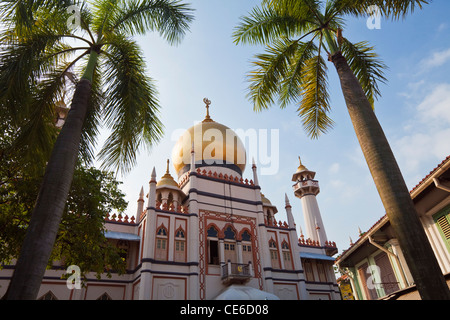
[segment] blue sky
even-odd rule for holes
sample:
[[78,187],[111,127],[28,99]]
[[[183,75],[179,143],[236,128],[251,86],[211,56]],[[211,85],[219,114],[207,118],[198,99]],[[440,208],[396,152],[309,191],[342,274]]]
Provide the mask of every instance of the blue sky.
[[[278,209],[277,220],[286,220],[284,205],[284,192],[290,199],[297,226],[305,230],[300,200],[293,196],[291,177],[298,165],[298,155],[302,157],[304,165],[315,172],[321,188],[318,200],[328,239],[337,243],[340,252],[349,247],[349,235],[355,242],[358,238],[358,226],[364,232],[385,214],[352,127],[333,64],[328,64],[330,93],[333,110],[331,115],[336,124],[334,129],[317,140],[310,140],[304,132],[294,104],[281,111],[276,105],[272,109],[256,114],[246,96],[247,89],[246,74],[251,68],[250,62],[255,54],[263,51],[262,47],[234,45],[231,35],[240,18],[260,2],[253,0],[192,0],[192,7],[196,9],[195,18],[190,31],[179,46],[170,46],[155,33],[138,38],[146,59],[149,75],[155,80],[159,93],[162,120],[165,126],[165,135],[162,141],[150,151],[141,150],[136,167],[127,175],[119,177],[129,205],[127,214],[135,215],[136,201],[142,185],[147,193],[152,167],[156,167],[158,178],[164,174],[166,162],[178,137],[173,135],[181,129],[187,129],[205,117],[203,98],[208,97],[212,102],[210,110],[212,119],[234,129],[268,130],[275,129],[279,131],[279,168],[275,174],[259,176],[262,191]],[[366,19],[348,19],[344,35],[353,42],[368,40],[389,68],[386,74],[389,82],[381,87],[382,96],[376,103],[376,112],[394,151],[409,189],[413,187],[450,153],[450,60],[449,23],[450,1],[436,0],[431,4],[398,22],[381,20],[381,29],[367,29]],[[252,179],[251,170],[248,165],[243,177]],[[173,166],[170,172],[175,176]]]

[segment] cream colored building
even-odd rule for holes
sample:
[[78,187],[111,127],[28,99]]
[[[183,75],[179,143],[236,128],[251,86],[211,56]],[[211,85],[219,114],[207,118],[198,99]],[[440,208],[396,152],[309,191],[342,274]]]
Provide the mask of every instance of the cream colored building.
[[[64,272],[56,267],[46,272],[39,294],[42,299],[99,299],[130,300],[185,299],[189,300],[208,299],[340,299],[333,268],[333,254],[337,253],[336,245],[327,239],[316,197],[319,192],[318,182],[314,178],[315,174],[301,164],[293,176],[294,194],[301,199],[308,236],[298,235],[288,196],[284,197],[287,222],[276,221],[277,209],[261,192],[255,164],[250,168],[248,176],[243,175],[246,168],[246,151],[239,137],[226,126],[212,120],[208,110],[204,121],[187,130],[173,149],[172,158],[176,179],[172,176],[168,159],[166,173],[159,179],[154,168],[149,178],[148,187],[142,189],[138,198],[137,213],[122,217],[111,216],[105,223],[108,239],[127,251],[127,274],[97,279],[90,273],[84,287],[80,289],[69,289],[61,276]],[[1,270],[0,291],[5,291],[12,272],[12,267]],[[300,213],[295,213],[296,219],[300,218]],[[216,136],[212,143],[210,135]],[[291,188],[286,180],[287,190]],[[219,136],[226,137],[220,141]]]
[[[337,258],[336,263],[341,272],[349,277],[355,298],[361,300],[389,299],[394,300],[400,300],[404,299],[413,300],[420,298],[402,251],[396,238],[387,216],[385,215],[366,232],[360,232],[360,238],[354,243]],[[448,284],[450,284],[450,156],[445,159],[412,189],[410,193],[429,241]]]

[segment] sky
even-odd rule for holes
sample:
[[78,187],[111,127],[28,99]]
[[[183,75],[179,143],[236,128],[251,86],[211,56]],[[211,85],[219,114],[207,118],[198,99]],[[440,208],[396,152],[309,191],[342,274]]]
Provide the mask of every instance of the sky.
[[[359,237],[358,228],[365,232],[385,213],[353,129],[334,67],[328,62],[328,77],[332,110],[331,116],[336,126],[317,140],[309,139],[303,129],[294,104],[282,110],[277,106],[257,114],[246,96],[249,83],[246,79],[254,55],[263,52],[262,46],[235,45],[232,40],[232,33],[240,18],[261,2],[254,0],[192,0],[191,5],[195,10],[195,20],[181,43],[175,46],[168,45],[158,34],[149,34],[136,38],[143,50],[149,74],[156,82],[161,109],[161,119],[165,127],[165,135],[158,145],[149,150],[142,149],[137,158],[137,165],[127,175],[118,177],[129,204],[127,214],[136,215],[136,202],[142,185],[147,194],[151,171],[155,166],[158,180],[165,172],[166,160],[171,158],[172,149],[182,132],[203,119],[205,115],[203,97],[211,100],[210,112],[212,119],[233,129],[256,130],[259,140],[265,141],[263,133],[267,132],[267,140],[276,139],[269,146],[266,154],[259,150],[255,158],[262,193],[278,208],[277,220],[286,221],[284,194],[289,196],[297,228],[305,229],[300,199],[294,197],[291,178],[298,166],[298,155],[306,167],[315,172],[321,188],[317,198],[328,239],[336,242],[340,253],[349,247],[349,236],[355,242]],[[410,190],[450,153],[450,50],[448,13],[450,9],[450,1],[436,0],[429,5],[400,21],[381,20],[380,29],[368,29],[366,19],[348,18],[343,34],[352,42],[368,40],[389,69],[385,73],[388,83],[380,86],[382,96],[375,104],[375,111],[389,141]],[[252,179],[251,165],[247,165],[243,178]],[[268,164],[263,155],[271,156],[272,162]],[[176,177],[172,166],[170,172]]]

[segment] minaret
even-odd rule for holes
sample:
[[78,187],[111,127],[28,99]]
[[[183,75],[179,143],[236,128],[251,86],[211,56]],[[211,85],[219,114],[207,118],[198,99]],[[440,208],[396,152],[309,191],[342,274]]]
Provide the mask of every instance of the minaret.
[[144,209],[144,190],[142,185],[140,192],[139,197],[139,199],[137,201],[137,206],[136,221],[139,221],[140,216],[142,213]]
[[285,192],[285,207],[287,216],[288,224],[289,228],[295,228],[295,223],[292,212],[292,208],[289,201],[287,194]]
[[317,241],[323,246],[327,240],[327,238],[321,216],[316,197],[320,190],[318,182],[314,178],[316,173],[307,169],[302,163],[300,157],[299,158],[300,165],[297,170],[293,175],[292,179],[295,183],[293,187],[295,196],[301,199],[303,212],[305,221],[306,232],[306,236],[312,240]]
[[141,236],[142,241],[140,242],[141,246],[141,270],[140,279],[139,300],[147,300],[151,299],[152,290],[151,292],[152,274],[149,272],[142,272],[142,270],[152,270],[152,262],[154,257],[155,239],[154,235],[156,231],[156,216],[155,212],[156,200],[156,183],[157,185],[155,166],[153,168],[149,185],[147,213],[145,217],[143,232]]
[[256,164],[254,158],[252,158],[252,167],[253,177],[253,181],[255,186],[259,186],[259,183],[257,173],[257,169]]

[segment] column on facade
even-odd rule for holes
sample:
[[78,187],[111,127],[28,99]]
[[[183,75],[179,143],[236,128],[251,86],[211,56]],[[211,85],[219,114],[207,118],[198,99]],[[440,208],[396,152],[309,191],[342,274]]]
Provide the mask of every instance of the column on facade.
[[[199,214],[198,201],[196,189],[197,185],[197,179],[195,169],[195,159],[194,144],[192,144],[191,153],[191,159],[189,177],[189,230],[187,243],[189,243],[188,248],[188,252],[189,262],[199,262]],[[189,288],[189,300],[199,300],[199,268],[198,263],[193,263],[190,265]]]
[[436,228],[436,223],[431,214],[421,218],[424,228],[434,252],[440,266],[444,275],[450,272],[450,257],[448,253],[448,250],[445,244],[442,240],[442,237],[437,227]]
[[225,254],[224,243],[224,239],[219,238],[219,249],[220,265],[222,266],[228,262],[226,261],[225,260]]
[[398,240],[394,238],[395,239],[390,239],[387,243],[391,246],[390,248],[393,254],[396,256],[394,270],[399,276],[399,279],[401,287],[402,288],[408,287],[414,283],[414,281],[412,277],[400,247]]
[[[292,208],[289,201],[287,194],[285,194],[285,208],[287,216],[289,230],[289,234],[291,246],[291,251],[293,256],[292,259],[294,263],[293,268],[297,271],[303,271],[303,268],[300,257],[300,248],[298,244],[298,240],[299,238],[296,229],[295,221],[292,212]],[[308,296],[306,289],[305,276],[303,272],[297,273],[299,281],[299,288],[300,300],[306,300]]]
[[[262,266],[267,266],[271,266],[271,262],[266,229],[264,221],[264,215],[261,194],[259,185],[255,184],[257,187],[254,191],[255,193],[257,220],[259,244],[259,248],[261,257]],[[262,272],[261,276],[263,277],[265,286],[264,290],[270,292],[274,291],[271,268],[264,269],[260,271]],[[257,174],[257,168],[253,159],[252,169],[253,171],[253,181],[258,181]],[[256,264],[254,267],[256,268]]]
[[242,242],[237,240],[236,242],[237,256],[237,263],[239,264],[243,264],[243,260],[242,247]]
[[155,228],[156,220],[155,210],[156,202],[156,172],[154,167],[153,169],[149,186],[148,203],[147,212],[144,223],[145,223],[145,227],[142,246],[141,278],[140,282],[139,297],[140,300],[151,300],[151,291],[152,275],[150,271],[152,264],[151,262],[154,257],[155,234],[156,232]]

